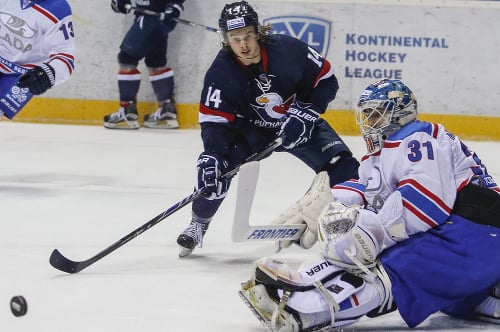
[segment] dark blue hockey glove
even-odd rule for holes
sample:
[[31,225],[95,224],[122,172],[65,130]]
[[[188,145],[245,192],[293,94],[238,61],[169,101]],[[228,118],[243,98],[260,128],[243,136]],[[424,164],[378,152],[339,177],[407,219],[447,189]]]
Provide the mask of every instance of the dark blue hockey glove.
[[131,11],[130,7],[125,6],[127,5],[131,5],[131,1],[129,0],[112,0],[111,3],[111,7],[114,12],[119,13],[127,14]]
[[220,176],[226,171],[228,166],[227,162],[218,156],[207,153],[202,153],[199,157],[197,162],[198,178],[197,189],[204,188],[204,196],[210,200],[224,198],[229,187],[230,181],[229,179],[221,179]]
[[45,92],[55,84],[55,72],[52,66],[48,64],[44,64],[35,67],[28,71],[20,77],[17,86],[21,88],[28,88],[31,93],[35,95],[39,95]]
[[162,31],[164,35],[166,35],[175,29],[177,23],[174,19],[179,17],[184,8],[182,4],[172,3],[168,4],[167,5],[164,13],[163,20],[163,27]]
[[283,138],[283,147],[286,149],[291,149],[305,143],[310,140],[315,124],[319,118],[320,114],[314,105],[298,102],[300,101],[295,101],[291,106],[283,118],[281,127],[278,136]]
[[169,5],[168,3],[164,12],[164,22],[167,23],[171,22],[174,18],[178,18],[184,9],[183,4],[171,3]]

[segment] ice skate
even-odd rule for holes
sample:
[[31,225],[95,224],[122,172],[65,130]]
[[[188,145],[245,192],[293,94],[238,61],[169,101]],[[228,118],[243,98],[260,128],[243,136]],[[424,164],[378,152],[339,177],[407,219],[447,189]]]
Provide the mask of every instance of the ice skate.
[[144,126],[148,128],[159,129],[175,129],[179,127],[177,119],[177,113],[174,99],[169,99],[164,103],[154,112],[145,116],[144,119]]
[[134,103],[130,103],[125,106],[121,106],[119,110],[109,115],[104,116],[104,127],[110,129],[139,129],[138,117],[137,108]]
[[179,235],[177,239],[177,242],[180,247],[179,253],[179,257],[183,257],[188,256],[192,253],[197,245],[200,247],[202,246],[203,237],[208,229],[208,223],[202,223],[194,221],[191,221],[189,225],[184,232]]

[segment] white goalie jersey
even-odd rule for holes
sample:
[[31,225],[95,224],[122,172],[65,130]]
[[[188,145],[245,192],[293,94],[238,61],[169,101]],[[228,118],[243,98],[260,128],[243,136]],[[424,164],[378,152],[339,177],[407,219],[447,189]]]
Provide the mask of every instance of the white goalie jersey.
[[368,204],[377,210],[381,223],[396,242],[398,235],[396,229],[390,230],[398,222],[403,224],[407,236],[428,230],[447,221],[451,213],[458,192],[471,181],[500,193],[499,188],[476,154],[468,149],[465,144],[438,124],[415,121],[387,139],[382,150],[376,153],[363,157],[359,171],[360,181],[351,181],[335,186],[332,191],[335,198],[347,204]]
[[2,59],[28,69],[43,63],[49,63],[55,69],[55,84],[59,84],[67,80],[73,72],[75,47],[73,25],[71,9],[66,0],[50,0],[40,1],[18,0],[1,0],[0,5],[0,72],[4,74],[17,74],[12,69],[2,64]]

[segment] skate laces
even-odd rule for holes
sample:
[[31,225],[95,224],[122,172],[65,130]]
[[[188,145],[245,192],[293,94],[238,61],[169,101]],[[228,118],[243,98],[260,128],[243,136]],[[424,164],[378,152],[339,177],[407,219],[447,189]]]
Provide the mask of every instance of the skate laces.
[[135,120],[136,114],[132,111],[131,111],[127,113],[128,109],[127,107],[120,107],[118,111],[115,112],[110,115],[109,121],[114,122],[126,121],[126,122]]
[[125,108],[121,106],[119,110],[115,112],[110,115],[110,120],[115,121],[123,120],[127,121],[126,115],[125,112]]
[[196,244],[198,244],[200,248],[202,246],[203,236],[203,227],[201,223],[194,221],[192,221],[189,226],[183,233],[187,236],[188,236],[194,240]]

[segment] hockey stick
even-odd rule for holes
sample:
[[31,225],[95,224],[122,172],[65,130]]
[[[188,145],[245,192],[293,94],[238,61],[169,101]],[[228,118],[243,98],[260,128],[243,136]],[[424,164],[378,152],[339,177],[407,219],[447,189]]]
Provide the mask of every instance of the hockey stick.
[[[215,32],[218,33],[220,29],[218,29],[197,23],[190,21],[178,18],[173,18],[172,20],[178,23],[191,26],[197,28],[203,29],[211,32]],[[134,6],[128,5],[126,5],[125,8],[147,15],[153,16],[157,16],[162,20],[164,19],[165,13],[163,12],[157,12],[146,9],[138,8]]]
[[250,212],[255,194],[259,173],[260,165],[258,161],[253,161],[245,164],[241,167],[238,179],[237,196],[232,231],[232,238],[233,242],[240,242],[258,240],[270,240],[274,241],[281,240],[298,240],[307,226],[304,224],[261,225],[255,226],[251,226],[249,222]]
[[[77,273],[114,251],[152,227],[172,214],[188,204],[204,193],[204,187],[196,190],[191,194],[175,204],[166,210],[141,226],[137,228],[122,238],[87,260],[79,261],[74,261],[69,259],[64,256],[56,249],[52,251],[49,261],[54,268],[67,273]],[[269,154],[273,152],[276,148],[282,144],[282,139],[278,138],[271,144],[263,150],[252,155],[245,160],[245,163],[259,160],[265,157]],[[222,175],[221,178],[230,178],[236,175],[244,163],[235,167]]]
[[0,69],[7,73],[14,73],[21,74],[21,75],[25,73],[29,70],[29,68],[13,63],[6,59],[1,56],[0,57]]

